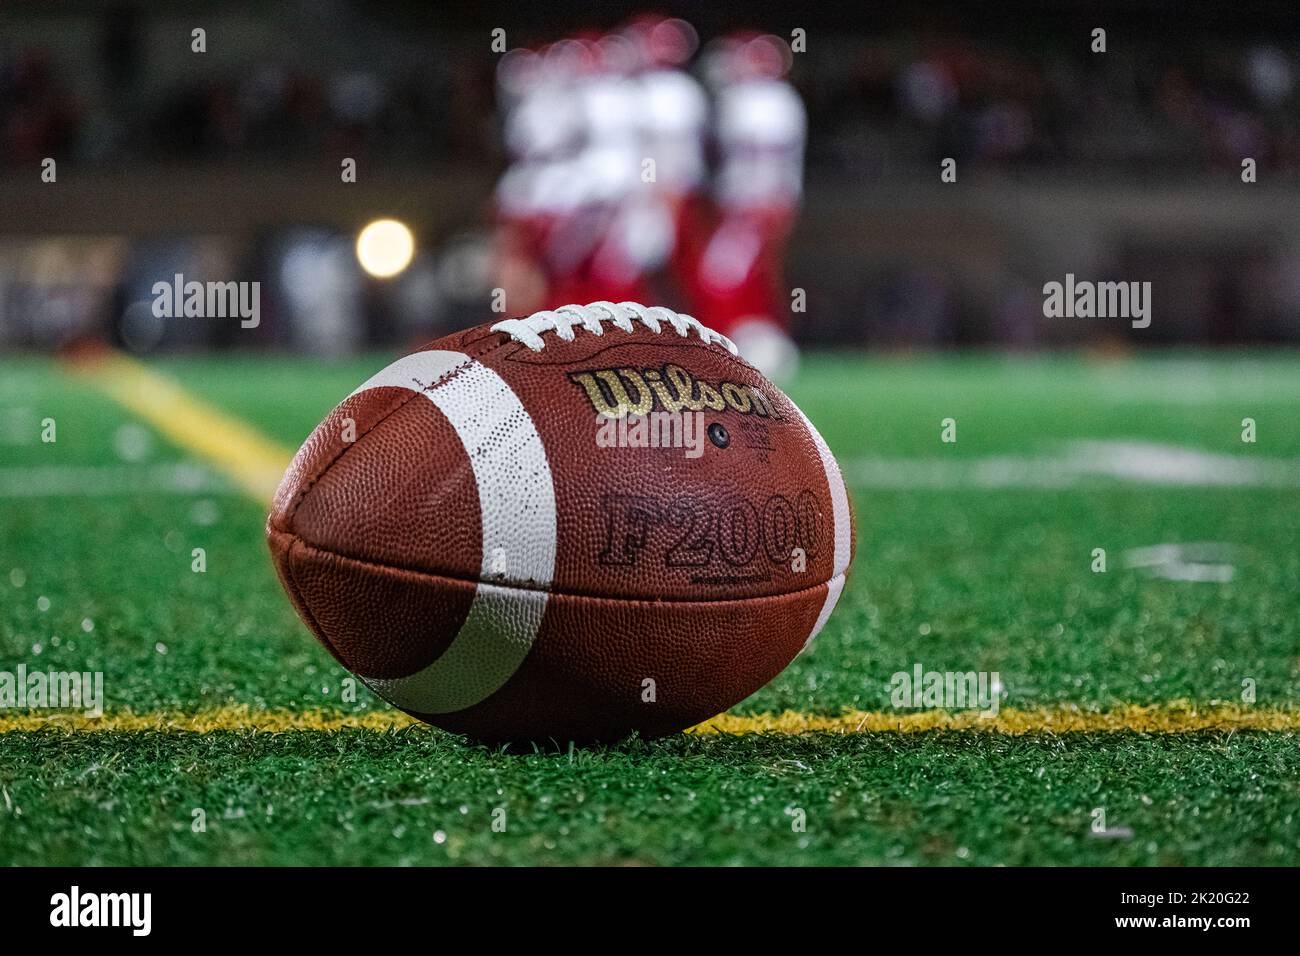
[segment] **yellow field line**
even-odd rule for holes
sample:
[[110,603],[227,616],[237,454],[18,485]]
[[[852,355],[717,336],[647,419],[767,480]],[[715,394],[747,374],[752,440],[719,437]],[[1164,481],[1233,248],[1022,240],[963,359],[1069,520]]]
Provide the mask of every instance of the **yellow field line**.
[[[915,712],[849,711],[839,715],[819,716],[791,712],[750,716],[722,715],[691,729],[690,733],[742,735],[759,734],[787,735],[814,732],[841,734],[869,733],[918,733],[947,730],[1017,735],[1032,733],[1103,733],[1128,732],[1171,735],[1207,731],[1264,731],[1294,733],[1300,730],[1300,708],[1243,707],[1229,704],[1198,706],[1185,702],[1149,706],[1127,705],[1103,711],[1085,710],[1072,707],[1024,709],[1003,708],[995,717],[983,718],[974,712],[920,711]],[[171,733],[333,731],[349,729],[383,732],[407,728],[428,729],[425,725],[397,711],[370,711],[354,714],[316,709],[301,711],[230,706],[189,714],[173,711],[141,713],[117,712],[94,718],[78,714],[26,712],[0,715],[0,733],[52,729],[73,733],[96,732],[167,732]]]
[[909,733],[948,730],[1013,734],[1039,733],[1132,732],[1155,734],[1175,734],[1209,731],[1259,730],[1264,731],[1300,731],[1300,708],[1250,707],[1232,704],[1197,706],[1183,700],[1154,705],[1122,705],[1104,710],[1092,710],[1071,706],[1052,708],[1002,708],[995,716],[985,717],[974,711],[952,712],[941,710],[903,711],[847,711],[841,715],[821,716],[788,711],[778,714],[743,716],[724,714],[693,728],[693,732],[798,734],[808,732],[852,733],[861,732],[886,732]]
[[270,502],[292,456],[292,451],[272,441],[250,426],[197,399],[171,379],[121,354],[107,353],[93,358],[79,360],[69,365],[69,370],[153,426],[180,447],[205,459],[261,504]]
[[[994,717],[982,718],[977,713],[853,711],[827,717],[793,712],[749,716],[721,715],[692,729],[692,733],[757,734],[892,732],[903,733],[950,730],[1015,734],[1131,731],[1158,734],[1245,730],[1292,732],[1300,730],[1300,709],[1251,707],[1227,704],[1197,707],[1183,701],[1151,706],[1126,705],[1102,711],[1073,708],[1003,709]],[[112,353],[71,364],[69,369],[157,429],[182,448],[209,461],[261,504],[270,501],[292,453],[255,429],[192,396],[174,381],[120,354]],[[0,714],[0,732],[53,728],[74,732],[332,731],[346,729],[382,731],[425,726],[394,710],[348,714],[332,711],[255,710],[241,705],[189,714],[169,711],[138,714],[123,711],[98,718],[61,714]]]

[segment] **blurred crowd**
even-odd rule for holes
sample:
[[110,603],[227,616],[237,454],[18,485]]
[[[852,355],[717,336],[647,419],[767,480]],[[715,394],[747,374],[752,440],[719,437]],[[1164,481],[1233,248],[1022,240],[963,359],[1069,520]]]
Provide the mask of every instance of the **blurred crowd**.
[[49,50],[39,49],[22,50],[17,55],[0,59],[0,163],[12,166],[31,165],[46,157],[63,157],[78,150],[87,131],[82,101],[71,91],[54,65]]
[[810,57],[798,76],[816,130],[810,162],[856,169],[945,157],[989,167],[1080,166],[1103,172],[1236,167],[1246,155],[1273,169],[1300,169],[1300,97],[1296,82],[1297,52],[1263,44],[1172,49],[1147,42],[1102,54],[1090,52],[1082,42],[1069,49],[1014,49],[969,37],[900,44],[874,38],[842,44],[838,59]]
[[[80,89],[46,48],[27,49],[8,55],[0,46],[0,167],[31,165],[48,156],[107,165],[127,161],[241,161],[315,156],[325,149],[349,155],[376,153],[411,158],[482,158],[484,143],[492,142],[490,68],[483,71],[488,79],[443,69],[424,70],[417,76],[353,69],[327,73],[270,61],[217,78],[185,78],[160,95],[144,97],[127,83],[89,91]],[[133,76],[137,71],[107,54],[102,73]]]
[[[1021,46],[973,36],[933,37],[923,34],[815,36],[790,75],[809,111],[809,161],[815,168],[854,172],[948,156],[1006,169],[1048,163],[1144,169],[1155,163],[1206,169],[1249,155],[1274,168],[1300,169],[1300,96],[1296,81],[1300,50],[1225,40],[1222,48],[1174,48],[1146,39],[1098,55],[1082,42],[1045,48],[1041,38],[1027,38]],[[98,27],[96,72],[69,68],[47,47],[0,42],[0,166],[22,165],[49,154],[105,162],[164,156],[214,160],[311,154],[323,147],[377,150],[389,155],[471,162],[503,158],[498,114],[494,116],[494,59],[480,38],[430,36],[423,63],[368,61],[333,70],[288,37],[281,57],[235,63],[174,84],[162,94],[143,96],[142,79],[149,56],[142,17],[113,14]]]
[[[939,347],[989,342],[1028,347],[1117,337],[1115,325],[1045,322],[1038,289],[1067,270],[1155,281],[1162,317],[1143,342],[1300,342],[1300,235],[1275,202],[1265,224],[1253,190],[1234,189],[1242,157],[1256,158],[1268,189],[1300,183],[1300,47],[1202,33],[1193,44],[1113,31],[1110,53],[1091,53],[1086,33],[975,34],[958,28],[841,32],[812,29],[796,53],[786,36],[717,28],[702,37],[684,20],[644,15],[602,30],[557,22],[492,49],[489,33],[427,20],[419,31],[343,0],[312,0],[335,18],[296,32],[282,29],[303,7],[275,0],[211,31],[209,53],[194,61],[186,23],[159,8],[97,6],[20,37],[0,20],[0,176],[12,188],[45,157],[148,177],[150,164],[184,162],[239,170],[347,156],[381,160],[400,187],[413,168],[435,183],[497,182],[427,233],[403,276],[376,282],[361,275],[340,217],[299,215],[256,234],[85,237],[0,243],[0,345],[62,343],[87,326],[111,325],[128,348],[197,347],[224,342],[217,327],[156,323],[142,304],[156,275],[253,275],[266,280],[267,326],[239,340],[331,351],[430,337],[439,328],[480,321],[483,300],[500,288],[510,313],[606,299],[660,302],[706,319],[773,369],[794,367],[798,343]],[[992,170],[994,183],[1031,198],[1012,216],[974,214],[922,201],[947,156],[963,171]],[[1067,186],[1087,198],[1102,181],[1125,214],[1062,221],[1054,190]],[[1151,182],[1175,185],[1169,205],[1140,208]],[[1219,174],[1214,204],[1199,174]],[[1169,209],[1187,214],[1181,226],[1169,226]]]

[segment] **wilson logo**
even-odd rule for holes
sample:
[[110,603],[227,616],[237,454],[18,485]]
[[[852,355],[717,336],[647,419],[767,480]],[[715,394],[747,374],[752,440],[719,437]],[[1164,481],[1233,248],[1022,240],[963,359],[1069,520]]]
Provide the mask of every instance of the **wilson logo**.
[[781,418],[764,392],[754,387],[733,382],[710,383],[694,377],[680,366],[670,364],[660,368],[636,369],[632,368],[602,369],[570,373],[569,378],[584,390],[596,413],[615,420],[630,415],[647,415],[657,409],[674,413],[730,410],[743,415],[753,415],[765,418]]

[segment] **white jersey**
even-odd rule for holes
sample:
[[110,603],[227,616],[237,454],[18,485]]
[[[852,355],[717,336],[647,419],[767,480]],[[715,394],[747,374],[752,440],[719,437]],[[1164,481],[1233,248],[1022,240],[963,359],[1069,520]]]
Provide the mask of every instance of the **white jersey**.
[[640,103],[638,114],[641,136],[645,155],[655,159],[657,184],[665,192],[678,195],[691,192],[701,184],[706,174],[704,144],[708,115],[707,98],[699,83],[686,72],[672,69],[656,69],[638,76]]
[[571,154],[580,142],[583,130],[581,114],[575,106],[571,93],[563,84],[545,83],[521,98],[508,112],[505,118],[505,137],[507,148],[514,158],[527,161]]
[[737,207],[797,205],[802,190],[803,160],[807,125],[806,113],[801,99],[792,87],[784,81],[766,79],[740,82],[723,88],[718,95],[716,128],[720,157],[717,185],[718,200],[725,206]]

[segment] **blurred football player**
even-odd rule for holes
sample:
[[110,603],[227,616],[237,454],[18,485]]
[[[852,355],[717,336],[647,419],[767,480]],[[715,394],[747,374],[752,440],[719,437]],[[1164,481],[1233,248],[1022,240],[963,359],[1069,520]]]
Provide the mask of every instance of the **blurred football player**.
[[653,177],[642,177],[635,213],[646,234],[655,236],[656,246],[644,242],[645,267],[648,272],[662,271],[670,263],[680,271],[691,237],[700,232],[708,202],[706,145],[710,107],[703,86],[685,69],[698,46],[698,37],[692,25],[681,19],[643,16],[633,20],[623,31],[635,58],[639,101],[637,116],[643,160],[653,160]]
[[575,302],[645,300],[645,270],[638,244],[645,240],[628,213],[629,200],[636,195],[640,162],[637,88],[630,78],[631,58],[606,42],[587,38],[561,41],[539,52],[511,51],[497,69],[505,112],[506,142],[513,161],[497,188],[498,228],[495,269],[510,312],[521,313]]
[[581,122],[574,108],[574,60],[578,53],[562,43],[539,51],[516,49],[503,56],[496,75],[504,118],[504,136],[510,163],[495,192],[497,224],[494,274],[506,294],[506,308],[515,313],[544,308],[551,272],[564,266],[555,250],[557,234],[563,234],[582,207],[581,184],[573,174],[582,139]]
[[734,340],[748,359],[771,377],[789,376],[797,365],[798,351],[787,332],[788,297],[781,278],[785,247],[801,201],[804,152],[807,122],[803,102],[785,78],[793,59],[788,44],[776,37],[747,34],[727,37],[706,50],[705,71],[716,97],[714,132],[719,162],[713,186],[716,220],[706,232],[684,242],[682,279],[689,293],[691,311]]

